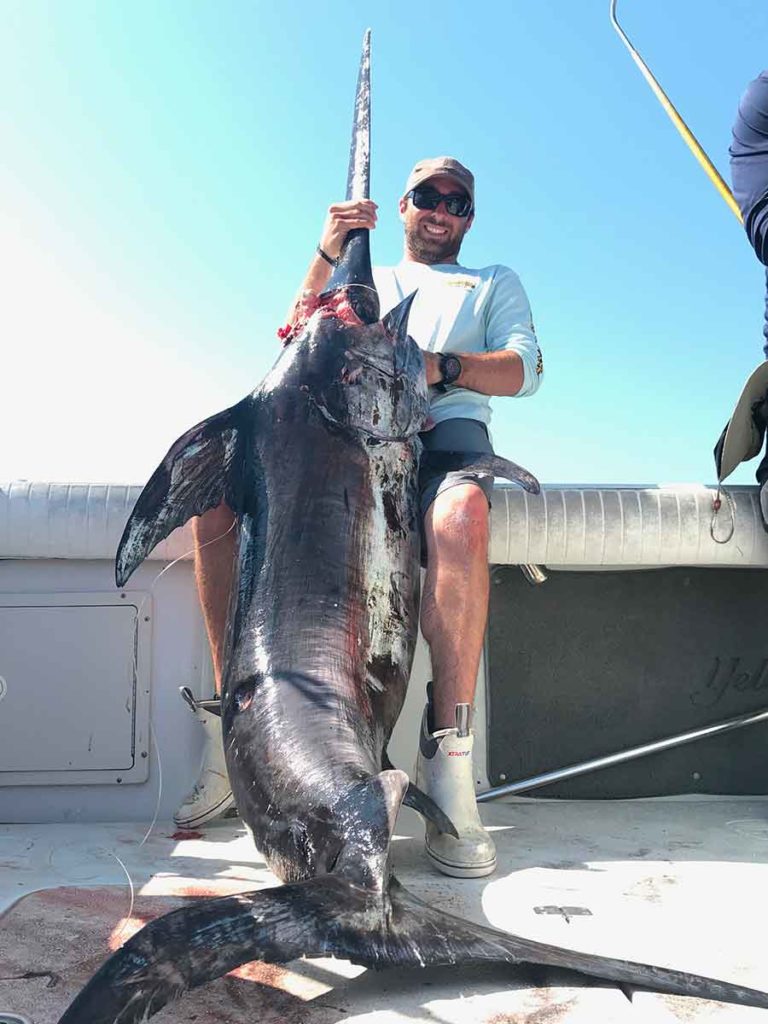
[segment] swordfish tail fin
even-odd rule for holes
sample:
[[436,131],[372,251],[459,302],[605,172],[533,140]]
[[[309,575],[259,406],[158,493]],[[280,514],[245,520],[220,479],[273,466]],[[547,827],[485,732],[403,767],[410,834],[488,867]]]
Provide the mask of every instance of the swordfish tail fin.
[[236,468],[243,461],[239,458],[243,439],[243,414],[252,399],[248,396],[239,403],[199,423],[184,434],[174,443],[142,491],[127,522],[116,553],[115,574],[117,587],[122,587],[146,556],[176,528],[182,526],[190,519],[225,501],[236,514],[241,508],[242,481],[237,477]]
[[387,891],[364,888],[334,874],[271,889],[206,901],[179,909],[148,924],[105,963],[68,1009],[58,1024],[139,1024],[185,993],[253,959],[282,964],[300,957],[336,956],[373,969],[492,963],[541,964],[573,970],[582,976],[626,984],[642,989],[768,1008],[768,993],[688,973],[582,953],[523,939],[450,916],[412,896],[393,878]]

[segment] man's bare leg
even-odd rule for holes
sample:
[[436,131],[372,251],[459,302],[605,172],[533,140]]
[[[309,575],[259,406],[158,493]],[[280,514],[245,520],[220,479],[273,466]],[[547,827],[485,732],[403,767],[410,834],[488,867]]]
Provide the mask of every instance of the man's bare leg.
[[456,704],[473,702],[487,618],[489,589],[488,552],[488,502],[480,486],[461,483],[439,494],[424,517],[428,559],[421,614],[422,631],[430,647],[433,672],[432,722],[424,714],[415,782],[449,815],[459,834],[458,839],[441,832],[431,823],[427,824],[426,851],[437,870],[455,877],[480,877],[491,873],[496,865],[495,845],[481,823],[477,809],[472,758],[473,735],[460,736],[456,727]]
[[[228,609],[238,537],[235,516],[226,505],[222,504],[191,521],[195,545],[195,575],[213,663],[216,695],[220,695]],[[174,815],[175,824],[185,828],[195,828],[223,814],[234,805],[225,765],[220,718],[210,711],[198,707],[195,713],[205,730],[205,742],[201,772],[191,792]]]
[[235,516],[227,506],[223,503],[191,521],[195,547],[194,557],[196,582],[210,647],[214,672],[216,694],[220,694],[223,657],[229,599],[238,540]]
[[455,704],[473,702],[487,619],[489,591],[488,548],[489,531],[487,499],[481,489],[473,484],[461,484],[439,493],[424,518],[428,558],[421,612],[421,628],[430,648],[433,671],[434,730],[455,727]]

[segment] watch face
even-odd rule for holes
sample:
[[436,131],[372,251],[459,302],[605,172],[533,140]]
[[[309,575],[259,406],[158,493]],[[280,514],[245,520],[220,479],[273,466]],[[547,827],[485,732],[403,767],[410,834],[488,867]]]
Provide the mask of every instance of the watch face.
[[444,357],[441,368],[443,373],[443,382],[447,384],[453,383],[460,375],[461,371],[461,362],[457,357],[450,355]]

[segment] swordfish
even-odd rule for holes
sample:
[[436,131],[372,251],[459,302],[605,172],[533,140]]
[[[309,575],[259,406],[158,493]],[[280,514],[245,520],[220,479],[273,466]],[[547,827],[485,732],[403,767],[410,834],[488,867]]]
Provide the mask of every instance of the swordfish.
[[[423,357],[406,330],[412,295],[381,320],[370,260],[368,231],[352,232],[337,272],[305,323],[298,324],[266,379],[243,401],[193,427],[176,442],[143,490],[125,528],[116,559],[116,581],[121,587],[155,545],[190,518],[226,501],[239,521],[239,553],[231,597],[222,697],[222,725],[228,770],[238,809],[272,871],[285,883],[265,890],[199,901],[147,924],[105,963],[64,1014],[60,1024],[137,1024],[186,992],[252,960],[285,963],[303,956],[336,956],[376,969],[497,962],[546,964],[649,989],[768,1007],[767,994],[685,973],[561,949],[460,920],[415,898],[393,876],[390,863],[391,836],[401,802],[409,803],[444,829],[454,831],[444,814],[388,762],[387,744],[405,697],[416,640],[419,590],[418,435],[428,421],[428,396]],[[358,86],[347,196],[367,196],[369,180],[369,34],[365,36]],[[531,473],[502,458],[465,455],[465,463],[538,491]]]

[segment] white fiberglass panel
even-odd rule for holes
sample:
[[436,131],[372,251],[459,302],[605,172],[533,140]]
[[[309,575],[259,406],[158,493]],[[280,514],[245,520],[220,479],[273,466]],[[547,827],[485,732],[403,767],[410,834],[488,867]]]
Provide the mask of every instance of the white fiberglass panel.
[[145,652],[150,620],[149,605],[142,594],[131,593],[130,598],[103,594],[0,595],[0,785],[87,782],[129,782],[145,780],[148,755],[148,687]]

